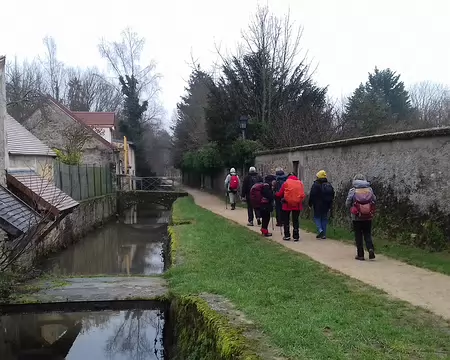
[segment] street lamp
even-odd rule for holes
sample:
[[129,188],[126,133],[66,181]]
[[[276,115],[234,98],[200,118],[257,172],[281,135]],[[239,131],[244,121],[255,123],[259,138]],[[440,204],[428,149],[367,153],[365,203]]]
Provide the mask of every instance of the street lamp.
[[245,133],[248,123],[248,116],[242,115],[239,120],[240,128],[242,133],[242,137],[245,141]]

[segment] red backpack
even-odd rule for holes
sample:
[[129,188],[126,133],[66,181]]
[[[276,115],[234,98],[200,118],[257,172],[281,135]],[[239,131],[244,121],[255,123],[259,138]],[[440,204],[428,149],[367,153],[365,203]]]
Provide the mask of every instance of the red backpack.
[[232,175],[230,180],[229,187],[230,190],[235,191],[239,188],[239,180],[237,175]]
[[351,213],[357,217],[362,220],[372,220],[375,214],[376,209],[375,204],[373,201],[373,195],[372,191],[367,188],[362,189],[356,189],[354,197],[354,203],[351,209]]
[[264,183],[255,183],[257,184],[253,185],[250,191],[250,202],[253,208],[257,209],[261,207],[263,205],[268,203],[268,199],[264,198],[262,192],[265,185]]

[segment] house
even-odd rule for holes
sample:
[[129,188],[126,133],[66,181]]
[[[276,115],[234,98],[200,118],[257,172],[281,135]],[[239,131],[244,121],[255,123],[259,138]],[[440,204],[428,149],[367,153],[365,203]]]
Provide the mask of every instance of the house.
[[0,229],[13,239],[17,239],[21,245],[21,240],[31,233],[31,238],[37,241],[47,235],[62,219],[76,208],[79,204],[57,188],[51,180],[52,176],[52,167],[53,160],[56,155],[51,149],[40,141],[16,121],[7,114],[4,69],[5,58],[0,56],[0,172]]
[[[53,221],[72,212],[80,204],[58,188],[53,181],[53,165],[56,155],[50,148],[38,139],[15,120],[8,113],[5,118],[5,124],[7,144],[6,149],[6,177],[8,190],[2,188],[3,203],[5,207],[9,209],[9,226],[14,226],[16,231],[12,233],[8,231],[10,235],[17,236],[26,232],[24,227],[24,223],[31,227],[42,221]],[[8,219],[5,213],[4,220]],[[15,213],[18,217],[14,218]],[[16,198],[14,202],[12,197]]]
[[83,121],[86,125],[92,128],[101,136],[107,141],[111,144],[114,136],[116,123],[116,114],[113,112],[88,112],[72,111],[72,114]]
[[56,157],[56,153],[43,143],[27,130],[8,114],[6,114],[5,124],[7,143],[7,152],[6,169],[8,170],[13,169],[32,170],[41,176],[49,180],[53,181],[53,164]]
[[40,140],[51,148],[64,151],[79,152],[81,156],[81,160],[83,164],[91,165],[116,167],[118,164],[118,151],[114,144],[109,142],[95,131],[96,130],[86,125],[84,121],[77,115],[51,97],[47,97],[43,105],[38,109],[24,122],[24,126]]
[[125,148],[123,139],[113,139],[113,142],[120,152],[119,155],[119,165],[117,168],[116,174],[126,174],[136,176],[136,162],[135,158],[136,148],[135,144],[133,142],[127,141],[127,165],[128,169],[125,169]]

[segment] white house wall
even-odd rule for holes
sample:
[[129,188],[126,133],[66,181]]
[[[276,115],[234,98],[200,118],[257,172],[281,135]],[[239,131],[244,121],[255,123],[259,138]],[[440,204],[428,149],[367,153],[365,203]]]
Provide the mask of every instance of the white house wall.
[[9,155],[9,165],[8,169],[23,170],[34,170],[38,174],[43,177],[49,180],[53,181],[53,164],[54,160],[52,157],[42,156],[18,155]]

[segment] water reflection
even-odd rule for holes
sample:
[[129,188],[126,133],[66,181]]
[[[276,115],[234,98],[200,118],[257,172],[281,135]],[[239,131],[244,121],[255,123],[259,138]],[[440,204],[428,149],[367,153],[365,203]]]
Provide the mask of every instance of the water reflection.
[[21,314],[0,317],[0,352],[2,360],[43,359],[54,360],[58,359],[77,360],[81,359],[142,360],[146,359],[155,360],[165,359],[163,338],[164,312],[159,310],[127,310],[125,311],[111,311],[80,313]]
[[164,271],[164,261],[163,252],[164,244],[167,240],[167,225],[170,212],[159,209],[140,209],[139,217],[135,207],[125,214],[124,223],[111,223],[87,236],[76,244],[47,260],[43,266],[44,270],[62,275],[129,274],[127,275],[139,274],[148,275],[159,274]]

